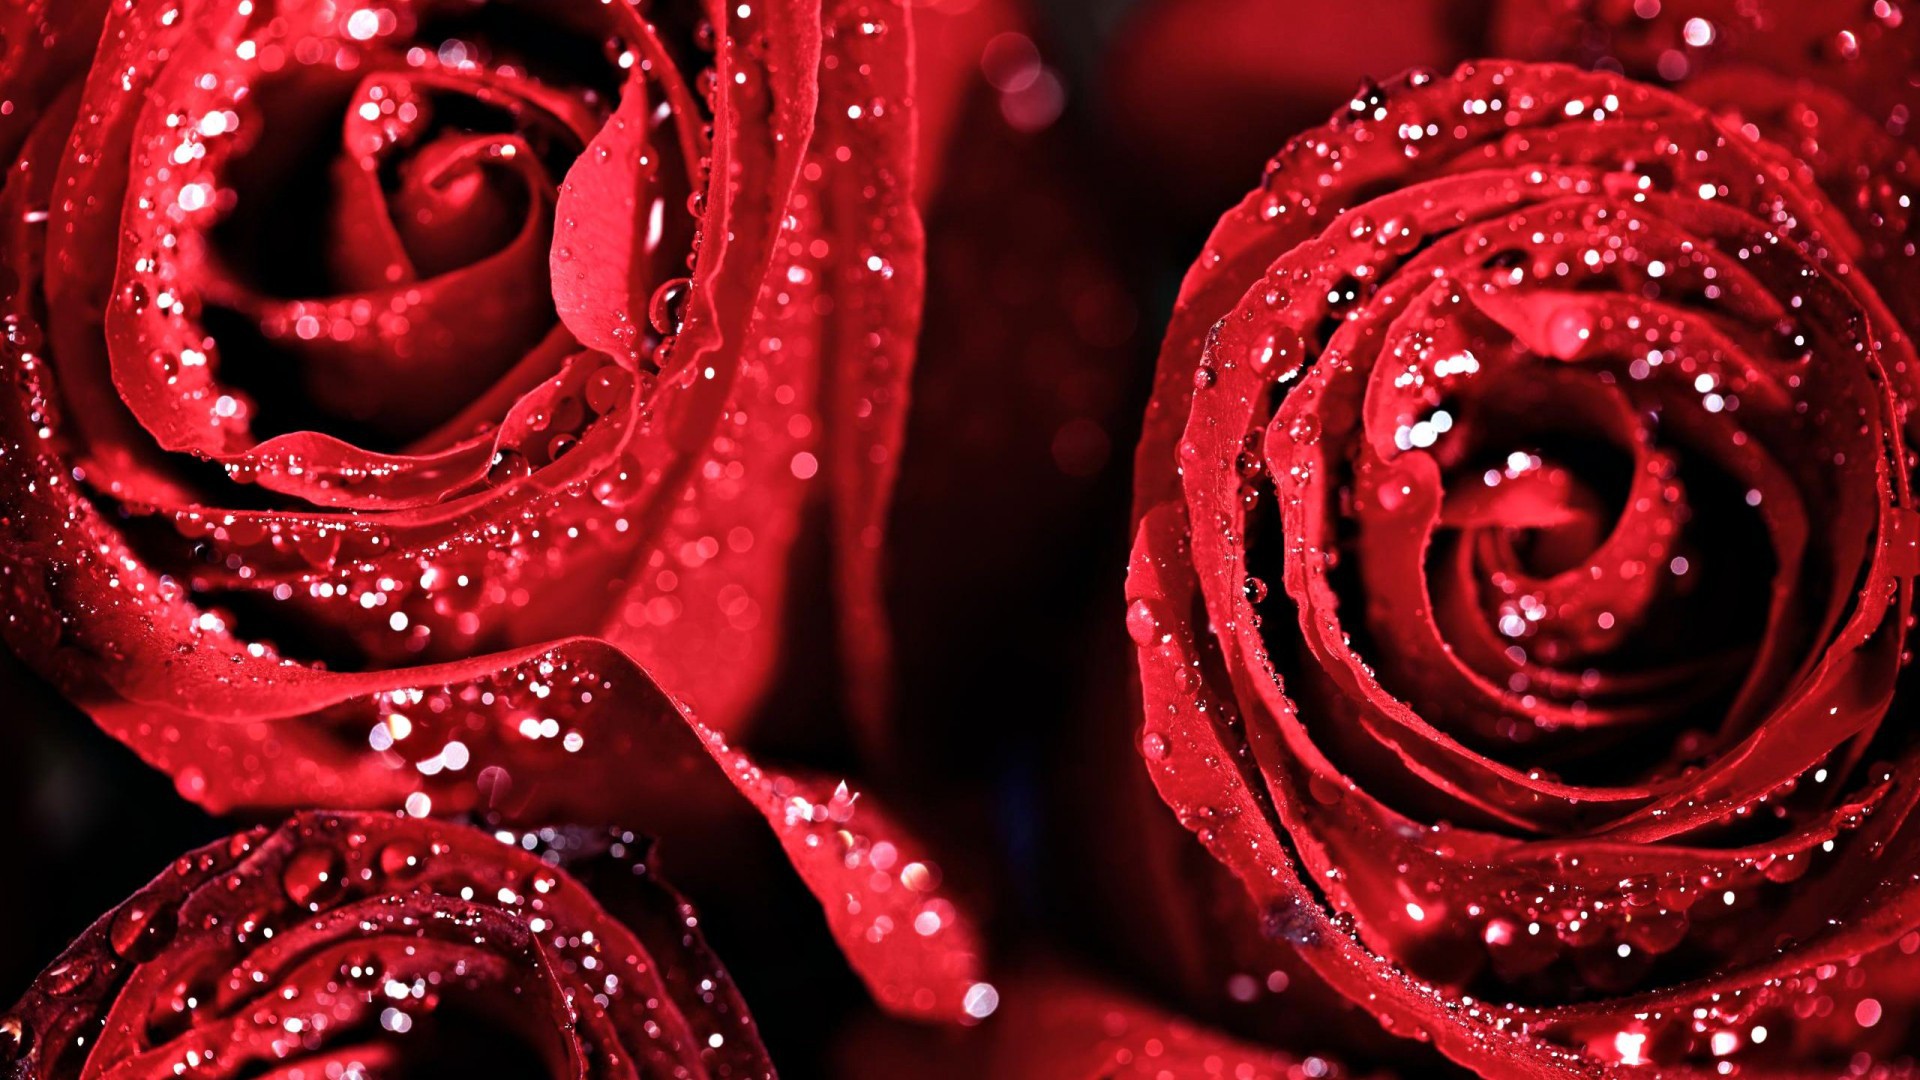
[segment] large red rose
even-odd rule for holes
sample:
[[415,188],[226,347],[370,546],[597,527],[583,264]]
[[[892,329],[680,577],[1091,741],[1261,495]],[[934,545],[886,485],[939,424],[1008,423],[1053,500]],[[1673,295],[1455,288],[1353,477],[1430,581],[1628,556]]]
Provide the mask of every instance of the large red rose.
[[882,1000],[910,1012],[961,1015],[975,952],[971,936],[906,838],[846,786],[763,772],[724,744],[765,690],[783,623],[787,565],[811,487],[827,489],[848,656],[869,713],[886,705],[877,562],[921,300],[907,9],[896,3],[680,3],[262,0],[34,0],[0,16],[0,150],[11,163],[0,205],[7,380],[0,388],[0,558],[10,647],[209,810],[306,806],[488,812],[510,820],[622,820],[667,833],[731,805],[765,816]]
[[1287,144],[1258,188],[1222,219],[1185,283],[1167,336],[1137,464],[1138,533],[1127,593],[1146,713],[1138,744],[1163,799],[1246,888],[1265,936],[1294,947],[1319,977],[1381,1019],[1489,1076],[1597,1075],[1633,1063],[1751,1075],[1898,1065],[1920,996],[1916,745],[1888,713],[1896,699],[1920,536],[1906,470],[1914,349],[1859,267],[1881,240],[1839,211],[1790,152],[1656,88],[1571,68],[1488,62],[1362,88],[1336,120]]
[[0,1020],[0,1068],[21,1080],[91,1077],[338,1077],[408,1075],[603,1077],[772,1077],[773,1071],[740,995],[702,940],[693,909],[612,838],[601,854],[633,865],[618,877],[620,919],[613,918],[579,882],[542,857],[580,856],[565,842],[542,853],[463,827],[379,815],[305,814],[275,829],[252,829],[188,854],[86,931]]

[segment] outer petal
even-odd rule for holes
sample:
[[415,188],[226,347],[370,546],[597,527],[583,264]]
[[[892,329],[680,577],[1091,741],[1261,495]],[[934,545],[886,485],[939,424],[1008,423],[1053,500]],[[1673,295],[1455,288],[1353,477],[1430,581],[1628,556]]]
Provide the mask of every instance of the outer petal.
[[1104,61],[1101,88],[1107,121],[1151,166],[1144,184],[1171,197],[1173,209],[1197,223],[1240,194],[1276,145],[1319,120],[1348,98],[1362,77],[1384,78],[1416,65],[1441,67],[1482,52],[1482,11],[1468,0],[1363,0],[1341,5],[1290,4],[1274,0],[1156,0],[1130,8]]
[[1016,984],[1008,996],[1009,1018],[996,1033],[992,1075],[1014,1078],[1060,1078],[1064,1080],[1131,1077],[1245,1078],[1249,1080],[1279,1080],[1305,1076],[1336,1077],[1346,1074],[1339,1065],[1319,1057],[1289,1054],[1255,1046],[1184,1021],[1092,983],[1068,977],[1038,977]]
[[[817,163],[823,179],[812,195],[823,206],[832,261],[826,271],[835,302],[823,346],[843,362],[830,368],[825,392],[826,460],[832,491],[842,647],[847,658],[850,704],[871,745],[881,745],[893,702],[891,648],[882,593],[883,542],[905,429],[925,281],[924,237],[915,196],[916,133],[910,112],[899,105],[914,93],[910,6],[839,5],[829,17],[840,65],[822,73],[823,95],[831,104],[824,111]],[[884,40],[891,32],[906,37],[907,47]]]

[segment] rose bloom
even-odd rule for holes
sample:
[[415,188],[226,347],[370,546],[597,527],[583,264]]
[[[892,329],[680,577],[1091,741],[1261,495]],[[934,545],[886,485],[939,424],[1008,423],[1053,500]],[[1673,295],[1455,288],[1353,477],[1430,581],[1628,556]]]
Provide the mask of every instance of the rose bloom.
[[[701,938],[692,908],[637,860],[646,854],[617,837],[567,833],[538,851],[461,826],[372,814],[303,814],[274,829],[255,828],[190,852],[87,930],[0,1019],[0,1059],[14,1076],[33,1080],[110,1075],[130,1077],[488,1075],[575,1077],[770,1078],[774,1072],[737,990]],[[611,913],[578,880],[549,862],[564,858],[609,868]]]
[[685,3],[243,0],[172,3],[36,0],[0,15],[0,148],[12,164],[0,196],[6,377],[0,388],[0,559],[7,642],[20,658],[209,811],[310,806],[628,824],[659,834],[705,835],[717,816],[742,810],[765,819],[881,1002],[908,1013],[966,1018],[977,945],[918,846],[847,785],[761,769],[721,740],[742,733],[777,660],[790,562],[811,491],[825,504],[847,665],[864,717],[884,711],[888,689],[877,568],[922,299],[909,15],[899,4]]
[[1846,214],[1789,150],[1668,93],[1607,74],[1490,60],[1360,88],[1333,122],[1290,141],[1258,187],[1222,219],[1185,282],[1168,332],[1138,460],[1136,543],[1127,596],[1146,715],[1138,746],[1162,798],[1243,887],[1258,935],[1294,949],[1315,975],[1387,1025],[1488,1076],[1591,1075],[1620,1064],[1767,1075],[1907,1061],[1920,931],[1914,742],[1895,720],[1919,535],[1909,482],[1914,345],[1874,287],[1871,258],[1907,243],[1908,221]]

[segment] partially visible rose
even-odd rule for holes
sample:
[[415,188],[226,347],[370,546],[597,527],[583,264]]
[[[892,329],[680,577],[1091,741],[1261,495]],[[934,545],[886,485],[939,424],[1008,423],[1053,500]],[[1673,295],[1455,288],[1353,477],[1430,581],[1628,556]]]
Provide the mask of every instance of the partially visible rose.
[[1733,121],[1747,132],[1781,144],[1810,167],[1817,184],[1860,237],[1859,262],[1905,327],[1920,325],[1920,139],[1920,21],[1894,0],[1834,4],[1739,0],[1500,0],[1492,34],[1495,49],[1507,56],[1570,61],[1675,85],[1678,91]]
[[0,305],[8,371],[0,392],[0,563],[9,647],[207,809],[325,806],[693,828],[725,808],[755,811],[773,827],[881,1000],[905,1011],[961,1017],[976,947],[915,845],[843,784],[764,773],[714,734],[739,731],[767,688],[785,624],[788,562],[812,490],[829,506],[844,648],[865,712],[887,708],[878,560],[921,302],[921,233],[915,208],[909,14],[900,4],[799,4],[266,0],[33,0],[0,14],[0,135],[11,164],[0,198]]
[[1920,28],[1903,0],[1868,0],[1812,3],[1795,0],[1495,0],[1490,26],[1491,48],[1515,57],[1565,60],[1605,68],[1649,80],[1678,83],[1726,68],[1742,68],[1775,78],[1806,79],[1847,96],[1872,121],[1898,137],[1920,134],[1914,110],[1920,107],[1920,80],[1914,75],[1920,59]]
[[[621,876],[621,919],[614,919],[579,882],[537,853],[469,828],[379,815],[301,814],[275,829],[256,828],[187,854],[81,935],[0,1018],[0,1070],[20,1080],[90,1077],[385,1076],[415,1073],[572,1077],[770,1078],[774,1073],[740,993],[702,940],[692,908],[641,864]],[[611,855],[631,862],[646,854],[615,843]]]
[[1363,78],[1383,79],[1414,66],[1444,67],[1484,51],[1485,7],[1471,0],[1351,0],[1345,3],[1286,3],[1281,0],[1144,0],[1130,8],[1102,62],[1100,84],[1103,118],[1143,168],[1127,179],[1153,192],[1162,220],[1145,223],[1162,228],[1178,222],[1204,226],[1251,184],[1272,149],[1347,101]]
[[1138,460],[1136,549],[1127,594],[1146,712],[1138,745],[1164,800],[1248,891],[1263,935],[1294,947],[1318,976],[1387,1024],[1490,1076],[1600,1075],[1637,1064],[1764,1075],[1898,1064],[1920,992],[1911,954],[1920,937],[1920,837],[1909,813],[1920,789],[1920,747],[1892,721],[1919,557],[1903,424],[1913,404],[1914,348],[1860,266],[1876,241],[1831,205],[1793,154],[1663,91],[1600,73],[1491,61],[1363,89],[1332,123],[1289,142],[1260,186],[1222,219],[1187,279],[1168,334]]

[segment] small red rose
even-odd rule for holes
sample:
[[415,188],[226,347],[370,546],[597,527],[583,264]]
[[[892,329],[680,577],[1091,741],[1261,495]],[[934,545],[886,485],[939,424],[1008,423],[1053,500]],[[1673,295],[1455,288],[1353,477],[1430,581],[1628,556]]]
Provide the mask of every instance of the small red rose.
[[616,921],[579,882],[531,851],[465,827],[375,815],[304,814],[275,829],[254,829],[181,856],[174,865],[83,933],[0,1019],[0,1067],[22,1080],[86,1076],[173,1077],[409,1075],[422,1068],[441,1074],[591,1077],[772,1077],[773,1070],[740,994],[699,935],[690,905],[651,875],[621,873],[622,918]]

